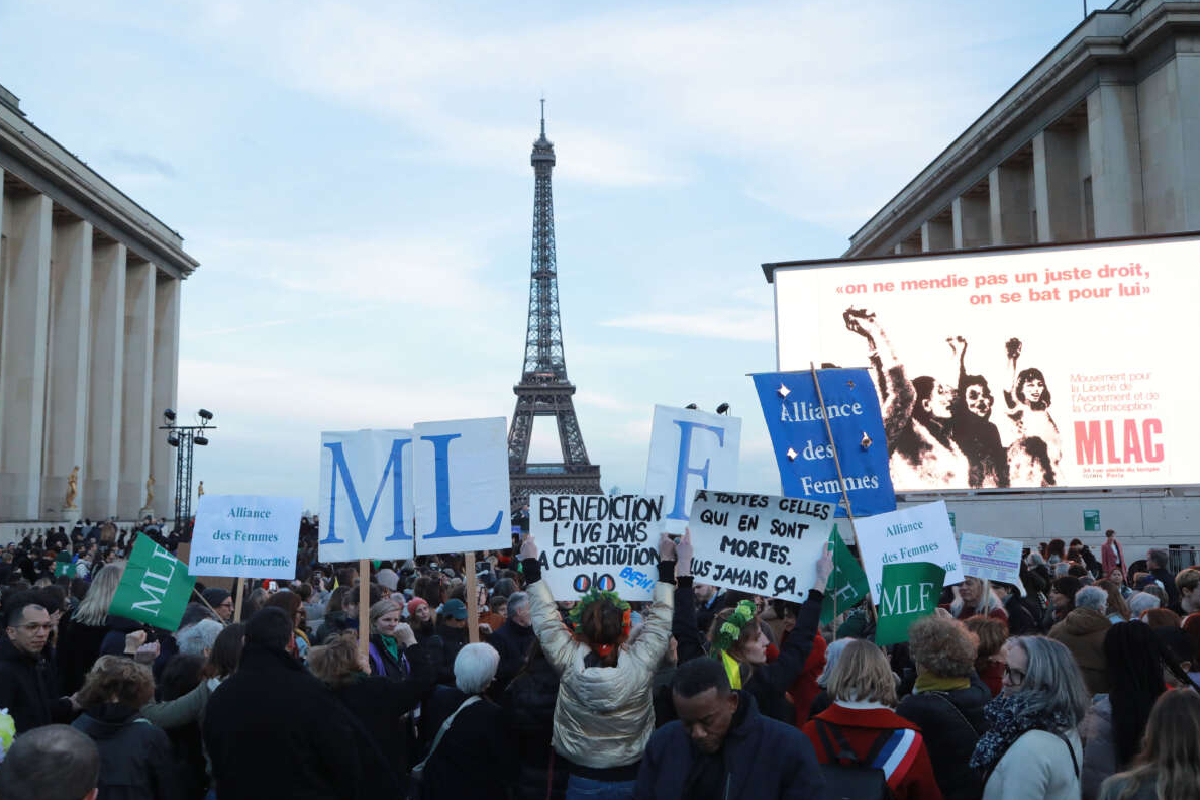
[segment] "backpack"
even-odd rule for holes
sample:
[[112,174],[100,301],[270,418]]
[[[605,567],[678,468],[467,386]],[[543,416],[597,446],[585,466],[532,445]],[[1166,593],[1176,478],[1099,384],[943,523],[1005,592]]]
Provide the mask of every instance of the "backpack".
[[[828,762],[820,765],[825,785],[825,799],[830,800],[893,800],[894,795],[889,786],[883,769],[870,766],[893,735],[894,730],[881,731],[864,760],[859,758],[838,727],[819,719],[813,719]],[[836,741],[838,748],[835,752],[830,736]]]

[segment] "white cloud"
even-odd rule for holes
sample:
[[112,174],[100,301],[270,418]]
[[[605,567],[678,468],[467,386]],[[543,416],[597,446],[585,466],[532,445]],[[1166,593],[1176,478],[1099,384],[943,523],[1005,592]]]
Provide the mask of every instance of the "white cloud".
[[713,308],[689,313],[660,313],[654,312],[631,315],[602,322],[603,326],[641,330],[653,333],[758,342],[774,342],[774,321],[772,316],[759,310]]
[[465,24],[462,9],[312,3],[280,10],[246,4],[240,16],[208,17],[200,26],[208,35],[240,49],[242,58],[290,87],[397,118],[427,141],[433,152],[455,162],[525,169],[511,154],[527,149],[533,136],[533,99],[543,88],[550,93],[550,138],[560,140],[563,177],[599,185],[638,187],[701,179],[700,161],[714,156],[742,163],[749,193],[777,208],[823,224],[853,225],[917,170],[1018,75],[1000,72],[995,61],[972,55],[1018,33],[1019,13],[998,19],[978,7],[947,16],[944,6],[929,2],[903,6],[877,0],[848,5],[837,0],[821,0],[793,6],[767,2],[713,8],[629,9],[516,19],[509,25]]

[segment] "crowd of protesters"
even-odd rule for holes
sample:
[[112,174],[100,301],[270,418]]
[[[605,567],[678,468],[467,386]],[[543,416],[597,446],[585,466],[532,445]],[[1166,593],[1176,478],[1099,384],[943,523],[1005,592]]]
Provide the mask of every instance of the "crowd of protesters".
[[[294,582],[243,582],[241,599],[222,587],[200,585],[175,632],[156,629],[107,613],[135,535],[148,535],[172,551],[182,538],[150,523],[131,531],[89,521],[7,545],[0,553],[0,800],[35,798],[375,798],[602,799],[883,797],[979,800],[1050,798],[1200,800],[1200,568],[1170,573],[1166,551],[1153,549],[1132,565],[1110,530],[1098,558],[1080,541],[1051,540],[1026,553],[1018,585],[969,579],[945,590],[939,610],[911,625],[907,642],[883,648],[874,644],[875,616],[869,602],[819,625],[831,557],[823,555],[806,602],[796,604],[693,582],[690,536],[662,538],[653,600],[635,604],[598,589],[570,603],[554,597],[540,573],[536,540],[515,536],[513,550],[480,553],[474,582],[462,554],[372,563],[369,572],[317,562],[318,520],[304,518]],[[478,628],[471,631],[470,605],[478,605]],[[364,582],[370,608],[358,607]]]

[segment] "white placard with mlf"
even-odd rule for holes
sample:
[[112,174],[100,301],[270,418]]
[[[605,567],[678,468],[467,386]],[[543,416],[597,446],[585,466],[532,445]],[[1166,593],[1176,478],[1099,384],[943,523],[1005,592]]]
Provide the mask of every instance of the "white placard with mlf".
[[815,567],[829,538],[834,521],[834,505],[810,500],[766,495],[728,493],[702,490],[695,493],[689,524],[694,547],[693,572],[699,582],[802,603],[815,580]]

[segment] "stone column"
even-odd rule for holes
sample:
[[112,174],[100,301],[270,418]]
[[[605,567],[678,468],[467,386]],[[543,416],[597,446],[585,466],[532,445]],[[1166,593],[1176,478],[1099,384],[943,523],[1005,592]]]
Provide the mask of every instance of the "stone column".
[[1033,139],[1035,196],[1037,215],[1037,236],[1039,242],[1068,241],[1082,238],[1082,200],[1079,170],[1078,135],[1071,129],[1047,129],[1038,133]]
[[[1178,74],[1178,91],[1176,100],[1178,104],[1183,150],[1183,161],[1177,184],[1183,197],[1184,207],[1184,230],[1200,229],[1200,103],[1197,99],[1200,95],[1200,55],[1193,48],[1190,52],[1179,52],[1176,56],[1176,67]],[[1195,48],[1195,38],[1190,47]]]
[[44,518],[40,494],[46,369],[47,365],[52,221],[52,200],[43,195],[4,196],[3,224],[6,241],[3,275],[3,314],[0,332],[0,519],[33,520]]
[[1025,164],[1002,164],[992,170],[989,176],[989,204],[990,238],[993,245],[1031,244],[1035,240],[1030,217],[1031,203],[1031,172]]
[[89,392],[88,433],[84,488],[84,516],[94,519],[118,515],[118,492],[121,448],[126,276],[126,246],[110,241],[93,245],[92,282],[90,315],[91,385]]
[[959,197],[954,200],[951,207],[952,214],[953,244],[955,249],[971,248],[985,246],[991,243],[990,234],[989,200],[987,196],[972,194]]
[[46,507],[63,508],[63,520],[72,522],[81,517],[81,504],[85,483],[82,475],[77,475],[73,510],[66,507],[69,477],[77,466],[83,472],[85,459],[89,381],[90,303],[93,231],[90,223],[77,219],[54,224],[52,239],[50,290],[50,332],[42,489],[42,494]]
[[1045,150],[1045,131],[1035,134],[1032,142],[1033,152],[1033,192],[1036,227],[1033,233],[1037,242],[1047,242],[1052,241],[1050,225],[1049,202],[1049,192]]
[[150,453],[154,424],[151,408],[153,376],[153,354],[155,299],[155,267],[152,263],[128,261],[125,278],[124,341],[121,449],[118,512],[122,519],[135,519],[146,498],[146,481],[150,474]]
[[163,411],[168,408],[177,409],[178,369],[181,280],[161,274],[156,283],[155,306],[153,393],[151,415],[153,434],[151,453],[152,474],[156,480],[155,514],[172,520],[174,513],[175,473],[177,450],[166,443],[166,432],[157,430]]
[[1143,208],[1140,138],[1137,90],[1135,85],[1102,84],[1087,97],[1088,137],[1090,153],[1095,236],[1100,237],[1123,236],[1139,234],[1145,231]]
[[939,216],[924,222],[921,227],[921,242],[922,252],[939,251],[949,250],[954,245],[950,218]]

